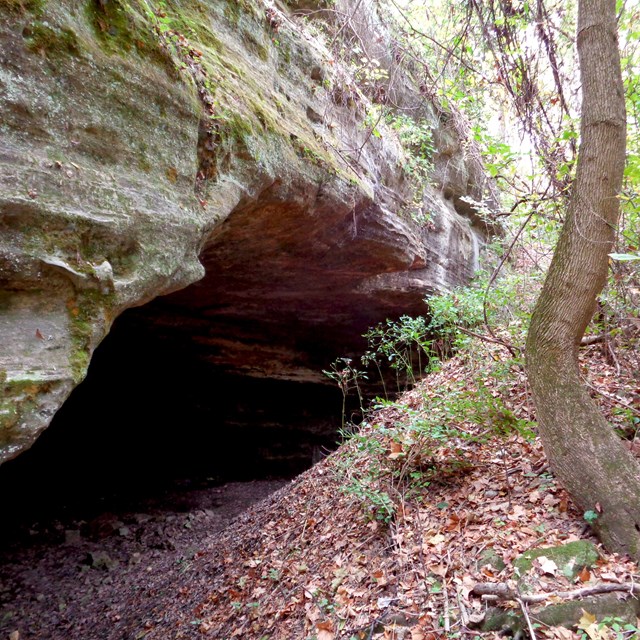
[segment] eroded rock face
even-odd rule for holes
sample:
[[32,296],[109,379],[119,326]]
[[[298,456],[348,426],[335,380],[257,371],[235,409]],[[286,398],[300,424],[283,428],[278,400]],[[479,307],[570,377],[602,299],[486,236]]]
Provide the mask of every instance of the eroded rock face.
[[[481,165],[467,159],[452,124],[432,107],[423,107],[439,147],[434,154],[436,186],[415,184],[403,169],[405,154],[393,132],[380,124],[379,138],[365,124],[368,100],[331,61],[332,57],[288,9],[252,0],[189,0],[161,10],[152,2],[25,0],[0,4],[0,283],[0,463],[30,446],[84,375],[92,353],[120,312],[139,305],[137,320],[160,334],[178,331],[203,361],[233,374],[316,382],[329,361],[358,348],[361,333],[371,324],[404,313],[424,312],[423,296],[465,282],[473,272],[486,231],[461,197],[483,198]],[[374,15],[365,1],[362,16]],[[411,96],[407,85],[397,95]],[[361,28],[374,28],[368,17]]]

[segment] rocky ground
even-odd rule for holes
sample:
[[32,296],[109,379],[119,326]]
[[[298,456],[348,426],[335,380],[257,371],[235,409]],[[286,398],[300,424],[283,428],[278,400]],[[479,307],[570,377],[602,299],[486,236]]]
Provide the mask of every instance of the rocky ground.
[[[88,520],[69,517],[32,522],[6,524],[0,554],[0,639],[82,639],[135,638],[127,629],[140,614],[144,617],[144,604],[158,597],[170,597],[170,593],[162,591],[173,576],[188,572],[195,557],[202,552],[231,521],[251,505],[263,499],[281,487],[286,481],[267,480],[210,486],[206,481],[194,486],[184,482],[154,497],[136,501],[123,510],[103,513]],[[135,609],[128,609],[132,598],[136,600]]]
[[[0,573],[2,606],[0,638],[12,640],[178,640],[194,638],[268,640],[432,640],[436,638],[497,638],[506,632],[524,639],[528,623],[536,638],[609,640],[638,637],[636,598],[631,597],[640,576],[637,565],[600,548],[584,518],[550,474],[539,441],[509,428],[485,438],[491,422],[525,420],[532,417],[524,376],[517,368],[502,378],[487,376],[487,365],[504,357],[497,347],[481,347],[465,358],[454,358],[402,399],[372,415],[361,436],[355,438],[291,483],[266,482],[218,487],[182,487],[139,509],[101,515],[88,521],[49,522],[26,531],[2,552]],[[594,346],[584,353],[584,376],[611,421],[638,414],[637,383],[619,359],[607,363],[606,352]],[[416,455],[425,448],[402,426],[404,419],[427,420],[448,396],[461,392],[463,400],[483,394],[483,402],[449,417],[459,433],[429,450],[429,459]],[[579,542],[596,550],[594,556],[571,573],[549,558],[551,548]],[[527,593],[523,593],[517,558],[540,547],[547,549],[527,570]],[[571,604],[569,629],[544,621],[551,607]],[[519,619],[516,624],[492,614],[497,599],[486,598],[486,590],[507,593],[500,610]],[[506,413],[476,415],[488,398],[504,398]],[[606,614],[619,618],[620,635],[600,626]],[[602,614],[601,591],[611,595]]]

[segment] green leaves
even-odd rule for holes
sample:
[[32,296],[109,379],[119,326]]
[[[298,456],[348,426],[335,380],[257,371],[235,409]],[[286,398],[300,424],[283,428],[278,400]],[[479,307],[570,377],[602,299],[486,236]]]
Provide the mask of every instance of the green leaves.
[[583,518],[588,524],[593,525],[598,518],[598,514],[594,511],[592,510],[588,510],[583,514]]
[[640,260],[640,254],[616,253],[611,253],[607,255],[612,259],[618,261],[636,261]]
[[[396,321],[388,320],[375,326],[365,333],[363,337],[367,338],[368,348],[362,358],[363,364],[387,365],[398,374],[403,374],[405,378],[405,383],[414,383],[423,372],[423,359],[425,367],[432,354],[432,337],[429,324],[424,316],[413,317],[404,315]],[[400,379],[398,385],[400,389]]]

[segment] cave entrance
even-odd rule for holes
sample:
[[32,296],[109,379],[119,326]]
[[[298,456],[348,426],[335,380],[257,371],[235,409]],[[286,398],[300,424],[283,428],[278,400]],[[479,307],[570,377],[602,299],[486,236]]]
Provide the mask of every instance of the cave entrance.
[[[46,430],[29,451],[0,467],[0,483],[12,487],[14,507],[37,513],[39,508],[54,512],[58,507],[109,509],[122,507],[122,500],[135,501],[177,483],[196,486],[269,478],[292,478],[336,446],[342,396],[334,384],[244,375],[208,361],[212,349],[193,333],[193,317],[174,305],[171,296],[122,313],[94,354],[85,380],[75,389]],[[226,341],[234,341],[234,335],[227,334]]]
[[206,273],[200,281],[122,313],[94,354],[85,381],[78,386],[31,449],[0,467],[0,485],[20,489],[2,492],[21,505],[55,505],[65,501],[89,506],[108,496],[134,496],[178,480],[216,482],[271,477],[293,477],[337,444],[342,402],[340,389],[321,372],[340,356],[357,359],[367,346],[362,333],[383,319],[425,313],[424,296],[433,293],[432,282],[441,282],[439,262],[427,263],[422,242],[413,231],[368,202],[354,207],[328,185],[318,185],[293,198],[282,181],[276,181],[255,200],[248,198],[212,231],[199,257]]

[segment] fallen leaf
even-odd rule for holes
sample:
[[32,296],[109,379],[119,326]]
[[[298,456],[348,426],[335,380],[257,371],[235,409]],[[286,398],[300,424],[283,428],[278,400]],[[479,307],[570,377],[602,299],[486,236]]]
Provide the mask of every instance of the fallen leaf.
[[540,556],[537,560],[538,560],[538,565],[540,569],[543,573],[551,575],[555,575],[558,569],[556,563],[552,560],[551,560],[544,556]]
[[576,628],[583,630],[591,640],[606,640],[606,630],[599,629],[596,620],[596,616],[583,610],[583,614]]
[[583,609],[582,610],[582,615],[579,622],[579,628],[584,628],[585,624],[587,626],[596,622],[596,616],[590,613]]
[[513,505],[512,515],[517,518],[527,515],[527,511],[523,506],[519,505]]
[[581,571],[579,572],[578,577],[581,582],[586,582],[590,580],[591,575],[587,567],[583,567]]
[[402,444],[398,442],[394,441],[392,441],[390,446],[390,450],[392,454],[395,453],[401,453],[403,449],[402,448]]

